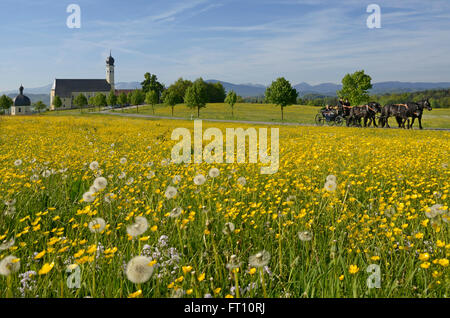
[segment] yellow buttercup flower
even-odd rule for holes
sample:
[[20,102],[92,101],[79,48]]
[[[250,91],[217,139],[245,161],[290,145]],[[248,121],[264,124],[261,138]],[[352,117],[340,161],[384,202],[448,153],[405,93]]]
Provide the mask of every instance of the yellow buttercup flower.
[[53,268],[55,264],[54,263],[54,262],[50,263],[45,263],[41,269],[39,270],[38,274],[40,275],[44,275],[50,272]]

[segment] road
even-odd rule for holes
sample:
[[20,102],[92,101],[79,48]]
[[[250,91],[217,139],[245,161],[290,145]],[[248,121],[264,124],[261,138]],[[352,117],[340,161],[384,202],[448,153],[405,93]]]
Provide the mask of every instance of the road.
[[[315,125],[298,123],[286,122],[255,121],[236,120],[216,119],[208,119],[200,118],[202,121],[211,122],[233,123],[250,124],[258,125],[281,126],[295,126],[314,127],[318,127]],[[180,120],[189,121],[189,118],[179,117],[159,116],[134,113],[129,113],[113,112],[110,110],[105,110],[94,113],[100,114],[105,114],[123,117],[140,118],[160,119],[169,120]],[[442,131],[450,131],[450,129],[442,128],[426,128],[423,130]],[[135,106],[124,108],[125,109],[131,109],[135,108]]]

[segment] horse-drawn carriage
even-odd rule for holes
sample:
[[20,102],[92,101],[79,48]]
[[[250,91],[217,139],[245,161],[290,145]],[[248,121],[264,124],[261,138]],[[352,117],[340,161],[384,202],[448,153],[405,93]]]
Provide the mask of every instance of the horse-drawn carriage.
[[325,108],[321,109],[315,117],[315,123],[318,125],[324,125],[326,122],[329,126],[330,125],[342,126],[344,122],[344,115],[342,111],[337,107],[334,107],[330,108]]
[[[338,106],[334,107],[327,106],[321,109],[315,117],[315,121],[317,125],[323,125],[325,124],[341,126],[345,120],[347,126],[362,127],[362,120],[364,127],[370,127],[373,123],[374,127],[378,127],[377,123],[382,127],[389,127],[388,121],[390,117],[395,117],[400,128],[406,128],[404,124],[408,123],[407,128],[412,128],[417,117],[419,124],[419,128],[423,130],[422,123],[422,115],[425,108],[431,112],[432,108],[428,98],[420,102],[412,102],[404,104],[392,104],[382,107],[379,103],[371,102],[365,105],[357,106],[350,106],[350,104],[342,103]],[[410,123],[410,117],[413,121]]]

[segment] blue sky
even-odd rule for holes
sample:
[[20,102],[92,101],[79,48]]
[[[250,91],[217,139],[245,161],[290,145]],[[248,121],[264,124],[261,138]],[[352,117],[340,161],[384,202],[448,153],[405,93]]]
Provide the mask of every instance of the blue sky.
[[[336,1],[314,0],[70,0],[0,0],[0,90],[15,89],[22,83],[26,87],[36,87],[48,84],[55,78],[104,78],[106,57],[111,49],[116,60],[116,82],[141,81],[145,72],[157,74],[158,78],[167,85],[181,77],[193,79],[201,76],[205,79],[218,79],[235,83],[249,83],[268,84],[277,77],[284,76],[294,84],[305,82],[312,84],[327,82],[339,83],[344,74],[362,69],[372,76],[374,82],[391,80],[406,81],[450,81],[450,0],[376,0],[366,1],[348,0]],[[366,25],[367,16],[366,7],[372,3],[378,4],[382,11],[382,29],[369,29]],[[66,8],[73,2],[81,7],[81,29],[68,29]]]

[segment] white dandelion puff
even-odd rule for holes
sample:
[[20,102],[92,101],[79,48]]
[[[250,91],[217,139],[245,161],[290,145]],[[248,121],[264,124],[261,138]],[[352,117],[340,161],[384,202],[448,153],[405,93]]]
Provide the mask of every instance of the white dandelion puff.
[[92,220],[88,225],[89,228],[92,233],[98,233],[102,232],[105,228],[106,227],[106,223],[104,219],[102,218],[96,218]]
[[229,235],[235,231],[235,225],[231,222],[227,222],[225,225],[223,230],[222,231],[225,235]]
[[180,182],[182,178],[181,177],[180,175],[175,175],[172,179],[172,183],[176,184]]
[[298,236],[301,241],[311,241],[313,237],[312,233],[308,231],[302,231],[304,232],[300,232],[299,231]]
[[206,179],[204,175],[200,174],[196,176],[195,176],[193,180],[195,185],[199,186],[204,184],[206,181]]
[[328,182],[332,182],[337,183],[337,177],[334,175],[329,175],[328,177],[327,175],[326,181]]
[[47,178],[51,175],[51,171],[49,170],[45,170],[42,172],[42,176],[45,178]]
[[236,255],[231,255],[230,259],[231,260],[227,263],[226,268],[230,270],[237,268],[239,268],[241,265],[241,263],[239,259]]
[[99,177],[94,180],[93,186],[99,190],[101,190],[105,189],[108,183],[106,178],[102,177]]
[[165,192],[165,196],[167,199],[171,199],[175,197],[177,194],[177,189],[175,187],[169,186],[168,187]]
[[148,228],[148,222],[146,218],[144,217],[136,217],[135,219],[135,223],[128,226],[127,227],[127,232],[130,236],[135,237],[139,236],[146,232]]
[[10,241],[4,241],[4,242],[0,244],[0,251],[3,251],[8,249],[12,247],[13,245],[14,247],[15,241],[13,237]]
[[124,157],[120,159],[120,164],[125,165],[127,163],[127,159]]
[[[87,203],[91,203],[91,202],[95,201],[95,192],[91,191],[89,191],[83,194],[83,201]],[[92,190],[94,190],[93,188]]]
[[7,276],[8,276],[13,273],[18,272],[20,268],[20,262],[18,258],[12,255],[6,257],[0,261],[0,275]]
[[264,250],[262,251],[261,251],[256,254],[249,257],[249,264],[253,267],[263,267],[267,265],[269,263],[270,259],[270,253]]
[[242,186],[245,186],[247,182],[246,178],[244,177],[240,177],[237,179],[237,183]]
[[219,176],[220,174],[220,170],[217,168],[211,168],[209,171],[209,175],[211,178],[215,178]]
[[22,160],[21,159],[17,159],[14,163],[15,166],[19,166],[22,165]]
[[151,259],[145,256],[137,256],[130,260],[127,265],[126,270],[126,274],[128,279],[132,282],[136,284],[141,284],[147,282],[153,274],[153,266],[150,267]]
[[182,214],[182,209],[181,207],[177,207],[175,208],[170,212],[169,217],[174,218],[176,218]]
[[99,163],[96,161],[94,161],[90,163],[89,168],[89,169],[93,171],[98,170],[99,166]]
[[327,181],[324,186],[325,190],[329,192],[335,192],[337,187],[337,184],[335,182],[331,181]]

